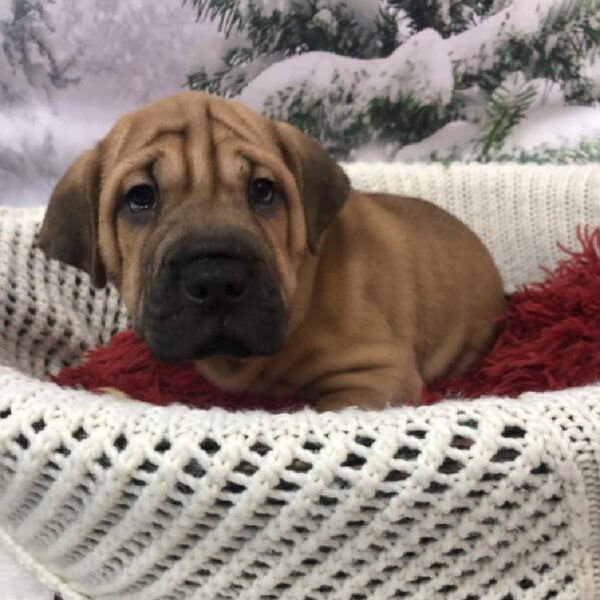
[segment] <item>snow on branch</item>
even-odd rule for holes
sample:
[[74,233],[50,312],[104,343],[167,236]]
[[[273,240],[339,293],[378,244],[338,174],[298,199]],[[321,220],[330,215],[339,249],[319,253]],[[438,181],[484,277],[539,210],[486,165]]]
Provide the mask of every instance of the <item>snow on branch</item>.
[[364,111],[373,100],[383,97],[394,103],[402,96],[410,96],[422,103],[428,104],[449,102],[453,86],[452,66],[444,47],[444,41],[436,31],[429,29],[416,34],[386,58],[368,60],[346,57],[324,52],[312,52],[292,57],[272,65],[249,83],[239,96],[240,100],[256,110],[272,112],[285,119],[293,101],[294,94],[277,94],[286,91],[301,91],[305,99],[324,103],[323,108],[330,109],[337,113],[349,107],[354,113]]

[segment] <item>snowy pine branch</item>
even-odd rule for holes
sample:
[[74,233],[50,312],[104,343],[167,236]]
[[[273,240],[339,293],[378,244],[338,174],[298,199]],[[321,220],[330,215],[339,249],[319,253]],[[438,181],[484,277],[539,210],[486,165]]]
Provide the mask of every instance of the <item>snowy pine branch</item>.
[[499,149],[514,127],[525,115],[536,96],[536,88],[531,83],[527,83],[520,72],[503,82],[492,94],[486,108],[486,122],[483,135],[480,141],[482,155],[485,157],[489,155],[491,150]]
[[[192,4],[197,11],[198,18],[201,20],[209,20],[217,23],[219,30],[225,32],[228,36],[234,27],[240,27],[243,25],[242,16],[237,9],[238,0],[191,0]],[[188,1],[184,0],[184,3]]]
[[387,5],[390,10],[401,12],[413,31],[418,31],[429,28],[435,29],[443,37],[448,37],[464,31],[478,24],[483,17],[493,13],[498,8],[496,0],[387,0]]
[[543,88],[553,88],[553,103],[592,104],[600,99],[596,84],[587,74],[600,45],[600,0],[191,0],[199,16],[216,22],[231,42],[236,34],[240,41],[225,46],[218,66],[197,69],[189,78],[190,87],[237,98],[268,116],[289,121],[315,137],[340,158],[364,147],[386,147],[385,156],[394,157],[402,147],[422,140],[454,122],[462,122],[469,131],[469,146],[484,159],[499,151],[512,130],[536,107],[548,101]]

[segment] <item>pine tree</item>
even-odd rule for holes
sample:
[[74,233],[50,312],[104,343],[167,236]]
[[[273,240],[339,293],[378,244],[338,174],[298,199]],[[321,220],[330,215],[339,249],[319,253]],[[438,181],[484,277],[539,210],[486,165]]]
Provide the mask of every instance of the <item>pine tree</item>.
[[435,29],[445,38],[467,30],[478,22],[483,17],[489,14],[493,8],[498,9],[498,3],[494,0],[423,0],[415,2],[414,0],[388,0],[387,5],[389,10],[396,14],[402,14],[401,18],[406,20],[412,31],[418,31],[428,28]]
[[[215,21],[228,38],[233,35],[236,44],[226,48],[220,67],[211,72],[204,68],[189,76],[188,84],[195,89],[200,89],[228,97],[237,95],[249,81],[275,62],[294,55],[315,51],[331,52],[342,55],[364,58],[373,58],[387,55],[394,47],[393,40],[389,35],[390,23],[379,10],[371,11],[375,16],[374,21],[362,18],[359,1],[354,9],[346,4],[334,1],[304,0],[290,2],[285,11],[271,10],[261,1],[240,2],[236,0],[191,0],[200,18]],[[377,4],[377,0],[364,0],[363,6]]]
[[[514,20],[514,14],[533,5],[533,0],[421,0],[287,0],[191,0],[200,18],[216,22],[228,40],[218,66],[199,69],[188,78],[190,87],[241,99],[267,116],[287,120],[320,140],[337,158],[347,158],[354,149],[376,144],[389,158],[405,145],[418,142],[452,122],[464,121],[477,125],[480,133],[471,146],[481,160],[490,160],[500,153],[511,131],[541,99],[540,88],[552,81],[560,86],[566,104],[591,104],[599,100],[593,83],[584,76],[584,60],[595,54],[600,46],[600,0],[557,0],[550,11],[547,3],[537,11],[538,24],[535,30]],[[496,22],[495,37],[482,55],[452,55],[455,39],[488,20]],[[474,111],[472,98],[477,97],[480,108]],[[362,61],[344,62],[343,57],[351,57]],[[307,63],[314,59],[314,69]]]
[[488,158],[496,151],[501,150],[504,140],[508,137],[514,126],[520,122],[531,105],[536,95],[536,88],[525,80],[521,73],[510,77],[492,92],[486,106],[486,116],[483,134],[480,140],[482,158]]
[[593,102],[592,85],[582,74],[582,58],[593,52],[597,52],[600,45],[600,4],[595,0],[576,1],[566,0],[562,4],[550,12],[542,22],[535,36],[517,37],[511,39],[499,50],[492,68],[480,71],[476,77],[481,86],[490,94],[499,86],[509,73],[517,71],[524,73],[527,79],[541,78],[564,84],[566,100],[580,104]]
[[[594,103],[597,99],[593,93],[594,83],[583,75],[583,58],[596,51],[600,43],[600,5],[592,2],[576,2],[572,0],[563,3],[549,13],[533,38],[512,38],[500,49],[492,67],[481,71],[475,76],[486,97],[486,117],[483,122],[483,132],[479,142],[482,160],[497,160],[502,153],[502,142],[525,115],[536,95],[536,87],[531,82],[535,80],[544,80],[560,84],[567,104],[585,105]],[[467,83],[471,82],[475,78],[468,78]],[[527,155],[522,153],[521,160]]]
[[[389,56],[396,46],[396,23],[393,13],[377,0],[366,0],[346,3],[335,0],[311,0],[288,3],[285,11],[270,10],[264,1],[242,3],[234,0],[193,0],[201,18],[208,18],[218,22],[225,34],[235,39],[236,44],[226,49],[220,66],[213,70],[201,69],[189,77],[190,87],[230,97],[239,95],[262,72],[281,60],[313,52],[329,52],[336,55],[370,60]],[[412,124],[419,123],[419,135],[427,135],[450,119],[454,112],[440,104],[425,105],[410,94],[401,94],[394,98],[387,95],[373,98],[358,112],[355,98],[357,90],[368,85],[361,73],[357,74],[349,89],[347,80],[334,76],[326,97],[312,97],[310,88],[277,90],[261,109],[267,116],[286,119],[321,141],[333,154],[341,158],[347,154],[349,149],[369,142],[375,131],[377,136],[395,142],[410,143],[419,139]]]

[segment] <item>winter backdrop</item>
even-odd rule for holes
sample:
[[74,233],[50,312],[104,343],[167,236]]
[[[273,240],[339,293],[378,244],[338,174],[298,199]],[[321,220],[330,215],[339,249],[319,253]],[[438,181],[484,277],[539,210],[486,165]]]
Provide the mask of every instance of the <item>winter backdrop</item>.
[[600,160],[600,0],[184,0],[0,0],[0,203],[45,203],[57,178],[75,156],[98,140],[121,112],[149,100],[188,87],[236,98],[268,116],[288,120],[320,140],[338,159],[407,161],[498,160],[577,162]]

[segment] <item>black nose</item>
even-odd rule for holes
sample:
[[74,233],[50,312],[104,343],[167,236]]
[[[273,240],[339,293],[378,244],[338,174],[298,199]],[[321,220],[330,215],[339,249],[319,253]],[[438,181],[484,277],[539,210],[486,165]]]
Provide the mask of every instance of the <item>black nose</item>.
[[193,302],[212,309],[227,308],[239,303],[246,297],[249,285],[251,254],[238,244],[229,243],[225,240],[208,240],[204,239],[181,247],[172,255],[168,265],[178,276],[182,287],[186,294]]
[[209,257],[198,259],[184,266],[181,271],[181,282],[184,289],[190,299],[199,304],[212,305],[216,307],[236,304],[242,301],[246,294],[248,286],[248,267],[246,263],[240,260],[229,258],[213,258]]

